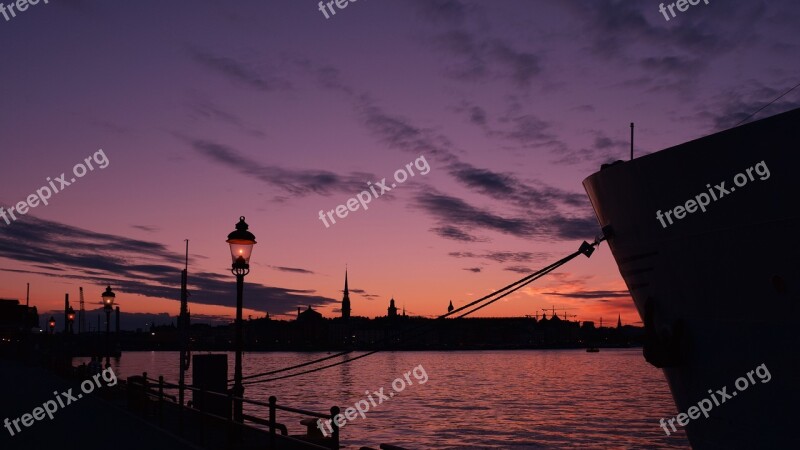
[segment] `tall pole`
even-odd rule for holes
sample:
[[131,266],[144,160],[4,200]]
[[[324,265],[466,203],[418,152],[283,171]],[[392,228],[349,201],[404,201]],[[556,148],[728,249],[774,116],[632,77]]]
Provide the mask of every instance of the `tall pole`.
[[65,292],[65,297],[64,318],[64,331],[65,333],[69,331],[69,322],[68,318],[69,310],[69,294]]
[[182,272],[181,281],[181,302],[179,320],[180,348],[179,385],[179,405],[184,406],[185,390],[184,386],[185,380],[185,371],[189,369],[188,358],[188,301],[188,248],[189,240],[186,238],[186,252],[185,267]]
[[[24,341],[24,346],[27,352],[29,350],[28,348],[29,344],[29,335],[31,328],[31,316],[30,312],[29,303],[30,283],[27,283],[26,298],[25,321],[24,323],[25,325],[23,337]],[[38,323],[35,325],[38,327]]]
[[106,318],[106,364],[106,368],[110,367],[110,321],[111,308],[109,306],[105,306]]
[[242,383],[242,363],[243,341],[242,319],[243,299],[243,290],[244,274],[240,271],[236,273],[237,285],[237,300],[235,330],[235,363],[234,386],[234,396],[240,399],[234,400],[234,421],[241,423],[243,420],[243,407],[241,399],[244,393],[244,389]]
[[85,312],[83,291],[82,287],[79,287],[79,295],[80,293],[78,320],[79,324],[78,329],[79,327],[79,334],[89,332],[89,326],[87,326]]
[[630,160],[634,159],[633,158],[634,148],[634,124],[632,121],[630,124],[631,131],[630,150]]
[[243,323],[242,324],[243,292],[244,277],[249,273],[249,259],[252,246],[256,243],[254,235],[248,231],[248,226],[243,215],[241,216],[234,232],[230,233],[226,242],[230,244],[233,263],[231,271],[236,276],[237,286],[237,296],[235,330],[235,364],[233,394],[235,398],[233,408],[234,422],[243,423],[243,403],[244,389],[242,381]]

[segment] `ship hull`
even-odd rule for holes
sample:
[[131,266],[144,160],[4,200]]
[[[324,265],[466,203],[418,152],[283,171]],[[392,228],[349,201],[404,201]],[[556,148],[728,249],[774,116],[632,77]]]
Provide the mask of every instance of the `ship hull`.
[[[800,360],[797,355],[800,344],[800,239],[800,109],[725,131],[626,162],[611,165],[585,179],[583,183],[622,276],[648,332],[647,360],[662,368],[679,412],[685,413],[704,399],[713,403],[707,417],[690,418],[685,430],[694,449],[769,448],[799,448]],[[709,199],[702,212],[698,206],[705,201],[704,192]],[[653,417],[655,428],[662,417]]]

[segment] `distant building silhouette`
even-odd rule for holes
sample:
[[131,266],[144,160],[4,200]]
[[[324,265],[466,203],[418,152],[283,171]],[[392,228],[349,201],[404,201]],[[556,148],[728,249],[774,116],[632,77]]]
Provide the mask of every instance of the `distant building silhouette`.
[[[413,315],[402,316],[394,298],[390,299],[388,315],[372,318],[353,316],[347,321],[338,316],[328,319],[310,306],[300,309],[297,319],[281,320],[262,318],[254,318],[244,323],[245,349],[255,351],[300,351],[369,350],[381,348],[396,350],[438,350],[554,348],[617,347],[640,344],[644,335],[643,328],[626,325],[619,329],[613,327],[599,328],[591,321],[578,322],[555,315],[537,320],[534,316],[516,317],[467,317],[456,320],[442,320]],[[154,327],[148,333],[120,332],[120,348],[126,351],[143,350],[178,350],[180,341],[177,327],[168,325]],[[226,350],[231,348],[232,325],[228,324],[215,327],[204,324],[191,324],[190,333],[194,350]],[[84,347],[90,349],[97,336],[86,334]],[[0,355],[4,344],[0,340]]]
[[6,336],[21,331],[26,331],[39,326],[39,321],[38,312],[36,307],[28,307],[20,304],[18,300],[6,299],[0,299],[0,335]]
[[621,317],[622,316],[618,314],[618,320],[617,327],[618,329],[622,328]]
[[341,317],[344,319],[349,319],[351,314],[351,308],[349,296],[348,281],[347,271],[346,269],[345,277],[344,292],[342,301],[341,312]]
[[313,322],[317,321],[322,320],[322,314],[312,309],[309,305],[306,310],[301,312],[298,316],[297,320],[301,322]]

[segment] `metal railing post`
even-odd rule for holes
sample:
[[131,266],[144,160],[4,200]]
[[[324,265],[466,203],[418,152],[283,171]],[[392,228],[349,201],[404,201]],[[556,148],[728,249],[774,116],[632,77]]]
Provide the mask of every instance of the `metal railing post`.
[[[185,410],[184,412],[185,405],[183,401],[183,392],[180,393],[181,397],[179,404],[179,434],[182,438],[184,435],[184,420]],[[180,388],[183,389],[183,387]]]
[[208,446],[207,416],[205,411],[207,408],[207,398],[206,400],[207,393],[205,389],[205,385],[201,385],[200,390],[200,394],[199,398],[203,401],[199,406],[195,404],[194,406],[198,411],[201,417],[201,423],[203,431],[203,439],[204,447]]
[[269,411],[270,433],[269,441],[270,445],[270,449],[275,449],[276,437],[276,428],[277,424],[276,419],[276,408],[277,398],[274,396],[269,396]]
[[143,384],[143,388],[141,400],[141,408],[142,414],[145,418],[147,416],[148,402],[148,389],[149,389],[147,376],[147,372],[142,372]]
[[233,409],[232,413],[234,418],[227,417],[227,423],[229,440],[231,440],[234,442],[240,441],[241,429],[239,426],[237,426],[235,417],[237,413],[236,414],[235,397],[235,389],[228,390],[229,407],[233,405]]
[[159,376],[159,395],[158,412],[159,424],[163,426],[163,413],[164,391],[164,380],[163,376]]
[[332,438],[331,445],[331,449],[339,450],[339,428],[335,421],[336,416],[341,412],[338,406],[334,406],[330,409],[331,415]]

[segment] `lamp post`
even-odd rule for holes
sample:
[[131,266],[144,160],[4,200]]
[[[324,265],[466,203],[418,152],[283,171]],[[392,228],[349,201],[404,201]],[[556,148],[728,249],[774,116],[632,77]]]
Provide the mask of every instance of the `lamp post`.
[[50,329],[50,333],[53,334],[54,334],[54,330],[56,325],[56,323],[55,319],[52,315],[49,320],[48,325]]
[[235,331],[235,366],[233,394],[235,398],[234,403],[234,421],[241,423],[243,419],[242,399],[244,392],[244,388],[242,384],[242,356],[243,346],[242,313],[242,304],[244,276],[249,273],[249,261],[253,246],[256,242],[253,234],[248,231],[248,226],[245,221],[245,217],[241,216],[235,230],[229,234],[226,241],[230,246],[232,261],[232,273],[236,276],[237,284],[237,297]]
[[106,368],[110,367],[109,355],[110,353],[110,315],[112,311],[115,298],[115,294],[112,290],[110,286],[107,286],[106,291],[102,294],[102,298],[104,310],[106,314]]
[[70,306],[67,313],[68,329],[69,334],[73,334],[74,333],[73,326],[75,315],[74,309]]

